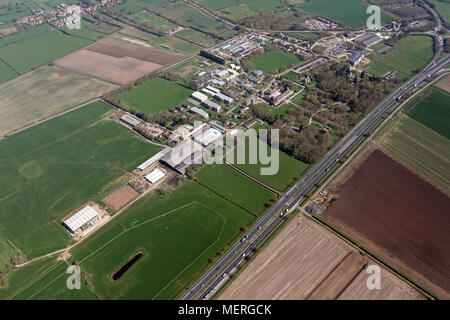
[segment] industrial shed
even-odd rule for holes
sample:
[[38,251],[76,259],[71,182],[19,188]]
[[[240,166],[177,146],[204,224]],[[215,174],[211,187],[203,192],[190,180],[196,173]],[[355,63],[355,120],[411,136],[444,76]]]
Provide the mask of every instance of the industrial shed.
[[214,141],[220,138],[221,136],[221,132],[213,128],[211,128],[206,131],[194,137],[194,140],[199,143],[205,147],[207,146]]
[[141,171],[143,171],[153,164],[161,159],[170,149],[171,148],[165,148],[165,149],[159,152],[152,157],[150,158],[139,166],[137,168]]
[[69,231],[73,233],[77,233],[81,231],[94,224],[96,219],[98,219],[98,214],[91,206],[87,206],[82,209],[71,216],[67,219],[63,221],[63,223]]
[[157,168],[152,171],[152,172],[145,176],[145,180],[146,179],[153,184],[155,183],[165,176],[165,173],[159,169]]

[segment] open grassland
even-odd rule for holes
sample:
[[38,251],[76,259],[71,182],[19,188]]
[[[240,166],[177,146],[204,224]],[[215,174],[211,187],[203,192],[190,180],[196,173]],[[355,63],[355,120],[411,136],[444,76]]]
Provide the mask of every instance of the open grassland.
[[450,222],[448,218],[449,197],[378,149],[368,151],[368,156],[353,166],[348,167],[346,172],[328,188],[337,197],[324,214],[324,218],[330,222],[374,254],[388,262],[442,299],[448,299],[450,294],[450,258],[448,254],[448,244],[450,240]]
[[[245,143],[245,163],[241,164],[237,163],[237,156],[235,153],[235,166],[264,183],[280,191],[287,189],[308,167],[308,165],[289,156],[285,153],[279,150],[279,163],[278,172],[274,175],[264,175],[260,172],[262,168],[269,168],[270,164],[267,165],[263,164],[259,161],[255,164],[250,164],[249,151],[249,143]],[[274,152],[273,149],[266,147],[270,155]],[[231,152],[227,155],[232,158]],[[258,153],[259,151],[259,143],[258,144]],[[273,163],[274,167],[277,164]],[[236,150],[233,152],[237,153]]]
[[14,79],[0,85],[0,137],[6,134],[38,121],[67,110],[104,94],[116,88],[114,85],[92,78],[78,74],[73,73],[56,67],[49,67],[45,66]]
[[182,1],[172,3],[164,0],[155,0],[149,3],[146,3],[147,7],[151,10],[170,20],[175,22],[180,25],[194,27],[206,32],[211,33],[223,39],[229,38],[237,33],[229,26],[217,20],[191,5],[188,4]]
[[199,47],[186,41],[176,37],[167,35],[159,37],[155,35],[141,31],[132,27],[128,26],[113,35],[114,38],[126,41],[142,41],[147,44],[157,49],[163,50],[170,53],[179,53],[187,56],[199,51]]
[[196,175],[197,180],[211,189],[248,210],[254,214],[258,214],[265,209],[270,200],[275,198],[275,194],[232,169],[232,168],[224,164],[214,165],[204,166]]
[[176,33],[175,36],[183,39],[202,47],[207,48],[211,47],[217,44],[219,40],[216,38],[212,36],[196,30],[188,28],[186,28]]
[[436,87],[428,87],[407,106],[406,107],[408,110],[407,114],[413,119],[433,130],[448,139],[450,139],[450,109],[449,105],[450,99],[450,94]]
[[101,120],[111,108],[102,103],[97,102],[41,124],[7,138],[0,142],[0,178],[2,185],[0,192],[0,236],[9,240],[29,259],[66,246],[71,239],[61,225],[60,219],[79,206],[90,200],[100,199],[113,189],[115,181],[122,181],[124,175],[145,160],[162,149],[157,146],[145,143],[130,131],[111,121]]
[[410,76],[417,70],[426,66],[433,57],[433,41],[432,37],[421,35],[406,36],[394,44],[394,49],[385,55],[374,52],[368,56],[371,61],[367,69],[367,71],[376,75],[381,76],[388,72],[396,71],[398,76]]
[[[180,291],[180,284],[186,284],[227,244],[239,234],[241,228],[249,224],[253,217],[239,208],[195,182],[189,181],[165,195],[150,195],[140,200],[124,213],[98,231],[73,251],[71,261],[78,261],[86,277],[90,288],[99,299],[170,299]],[[51,277],[34,285],[32,290],[27,290],[27,294],[40,299],[55,299],[70,293],[64,292],[65,281],[52,281],[64,273],[64,269]],[[143,256],[118,280],[113,280],[112,275],[139,252],[143,252]]]
[[248,61],[248,67],[252,69],[256,69],[265,71],[267,73],[278,73],[283,68],[296,65],[303,61],[301,58],[293,54],[284,51],[280,49],[275,49],[273,50],[265,51],[265,52]]
[[0,84],[8,81],[18,76],[19,75],[4,63],[0,60]]
[[[366,13],[367,5],[360,0],[314,0],[310,1],[306,1],[298,6],[307,12],[329,18],[333,21],[338,22],[346,26],[353,28],[359,28],[365,26],[368,15]],[[388,23],[393,19],[382,11],[381,23]]]
[[133,108],[138,111],[145,113],[154,113],[172,108],[181,103],[193,92],[186,88],[167,80],[160,78],[154,78],[126,92],[119,95],[119,100],[129,107]]
[[133,18],[142,23],[147,23],[156,27],[160,30],[163,31],[167,31],[177,26],[165,18],[164,18],[146,10],[142,10],[132,15],[131,18]]
[[5,46],[0,47],[0,58],[10,65],[13,69],[19,73],[24,73],[34,68],[50,62],[67,54],[77,50],[91,43],[91,40],[66,35],[59,30],[51,28],[51,31],[48,31],[27,39]]
[[450,2],[441,0],[431,0],[434,5],[436,10],[444,20],[448,23],[450,23]]

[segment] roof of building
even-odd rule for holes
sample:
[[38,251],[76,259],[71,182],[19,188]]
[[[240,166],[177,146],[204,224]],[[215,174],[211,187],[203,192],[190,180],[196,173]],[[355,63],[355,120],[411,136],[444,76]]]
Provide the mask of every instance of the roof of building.
[[220,99],[218,100],[222,100],[228,103],[232,103],[233,102],[233,98],[232,98],[221,93],[216,93],[214,96],[214,97]]
[[152,171],[152,172],[145,176],[145,178],[153,184],[155,183],[165,176],[165,173],[159,169],[157,168]]
[[133,127],[136,126],[142,122],[138,119],[127,114],[124,114],[120,119],[125,122],[133,126]]
[[96,211],[90,206],[86,206],[81,210],[76,213],[64,221],[63,223],[74,233],[81,227],[85,224],[89,222],[93,219],[98,215]]
[[361,60],[364,56],[364,53],[360,51],[354,53],[346,60],[349,62],[353,64],[355,64]]
[[221,110],[221,106],[214,102],[209,100],[207,100],[203,102],[203,105],[207,107],[212,110]]
[[226,131],[226,128],[221,125],[217,123],[214,123],[210,126],[215,129],[216,129],[222,133]]
[[209,98],[205,95],[197,91],[191,94],[192,97],[198,100],[203,102],[204,101],[208,99]]
[[211,86],[209,86],[209,85],[205,88],[216,93],[220,93],[220,90]]
[[[192,107],[190,110],[190,112],[192,112],[202,116],[206,118],[209,118],[209,116],[207,112],[201,109],[196,107]],[[210,100],[205,100],[208,101]]]
[[217,93],[216,92],[212,91],[207,88],[200,89],[203,90],[201,91],[212,96],[213,96]]
[[382,40],[382,38],[381,38],[376,35],[371,33],[367,33],[357,38],[355,41],[361,43],[365,46],[368,47]]
[[210,128],[210,129],[195,136],[194,139],[196,141],[204,146],[206,146],[213,142],[221,137],[221,132],[216,129],[212,128]]
[[170,149],[171,148],[165,148],[165,149],[159,152],[147,160],[139,166],[137,168],[142,171],[149,167],[150,166],[154,163],[161,159]]

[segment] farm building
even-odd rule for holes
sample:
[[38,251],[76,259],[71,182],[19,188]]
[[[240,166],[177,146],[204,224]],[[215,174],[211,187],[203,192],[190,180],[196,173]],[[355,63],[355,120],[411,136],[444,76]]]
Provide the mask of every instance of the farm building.
[[217,94],[218,93],[220,93],[220,90],[211,86],[208,85],[206,88],[207,89],[210,91],[211,91]]
[[202,152],[194,147],[194,141],[187,141],[174,148],[163,157],[160,161],[181,174],[185,174],[186,169],[191,165],[195,163],[202,163]]
[[82,209],[69,217],[69,218],[63,221],[63,225],[65,225],[68,230],[72,233],[79,233],[89,227],[95,224],[98,219],[98,214],[91,206],[87,206]]
[[120,119],[124,122],[128,124],[133,127],[134,127],[140,124],[141,122],[140,120],[127,114],[124,114]]
[[208,113],[203,110],[196,107],[192,107],[189,112],[199,115],[207,119],[209,118],[209,117]]
[[207,100],[202,103],[202,105],[203,105],[211,110],[216,112],[220,112],[221,110],[221,106],[216,103],[209,100]]
[[170,149],[171,148],[165,148],[165,149],[159,152],[137,167],[140,171],[143,171],[153,164],[161,159]]
[[211,128],[215,129],[222,133],[224,133],[226,130],[226,128],[216,122],[215,122],[211,124]]
[[205,147],[207,146],[214,141],[220,138],[221,136],[221,132],[213,128],[211,128],[206,131],[201,133],[201,134],[195,136],[194,139],[195,141],[199,143],[203,146]]
[[207,88],[202,88],[204,89],[201,89],[203,93],[205,93],[211,96],[214,96],[216,93],[212,91]]
[[355,41],[362,44],[367,47],[369,47],[383,40],[381,38],[374,34],[370,33],[367,33],[357,38]]
[[196,100],[202,102],[203,102],[209,98],[205,95],[197,91],[193,93],[192,93],[191,97]]
[[165,176],[165,173],[159,169],[157,168],[152,171],[152,172],[145,176],[145,179],[152,183],[153,184],[160,180],[161,179]]
[[348,62],[354,66],[358,64],[364,57],[364,54],[361,52],[355,52],[347,59],[347,63]]

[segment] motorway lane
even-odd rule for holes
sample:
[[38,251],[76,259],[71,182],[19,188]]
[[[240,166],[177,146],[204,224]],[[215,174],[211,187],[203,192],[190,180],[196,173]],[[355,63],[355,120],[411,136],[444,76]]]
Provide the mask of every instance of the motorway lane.
[[[288,204],[288,211],[294,208],[304,197],[334,166],[338,165],[340,158],[348,153],[355,146],[365,138],[365,134],[378,124],[385,116],[397,107],[400,103],[394,100],[408,92],[416,90],[425,83],[429,75],[433,75],[450,62],[450,57],[446,57],[435,64],[431,64],[423,71],[407,82],[393,93],[371,112],[331,151],[299,182],[290,189],[275,205],[247,234],[243,239],[235,245],[231,252],[227,254],[217,263],[215,267],[206,274],[199,283],[197,283],[183,299],[189,300],[193,298],[202,291],[205,285],[215,278],[221,269],[228,265],[223,274],[226,275],[244,260],[245,256],[263,240],[281,221],[286,211],[279,213],[284,206]],[[200,297],[201,300],[211,295],[213,289],[224,279],[220,276],[210,284]],[[267,227],[263,228],[274,216],[278,216]],[[304,190],[292,200],[292,198],[297,192],[304,188]],[[258,237],[248,245],[248,242],[259,233]],[[437,58],[442,57],[441,53]],[[238,252],[239,256],[235,257]],[[245,247],[246,249],[240,253]]]

